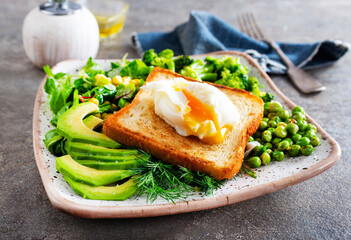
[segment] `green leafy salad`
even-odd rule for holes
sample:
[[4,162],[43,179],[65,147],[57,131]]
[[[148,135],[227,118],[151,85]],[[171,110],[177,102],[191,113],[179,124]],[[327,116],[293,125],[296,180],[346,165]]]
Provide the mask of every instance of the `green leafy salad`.
[[50,152],[56,156],[56,167],[75,192],[88,199],[111,200],[124,200],[134,195],[139,196],[146,193],[148,202],[160,197],[173,202],[180,199],[185,199],[196,192],[211,194],[223,185],[225,181],[218,181],[207,175],[197,172],[193,172],[183,167],[175,166],[163,162],[138,149],[124,146],[104,135],[101,127],[105,119],[111,114],[123,108],[131,102],[155,66],[168,69],[195,79],[212,82],[235,88],[243,89],[263,99],[264,103],[264,117],[257,132],[250,138],[249,142],[255,142],[256,146],[245,159],[240,173],[249,175],[256,178],[256,173],[251,169],[270,164],[270,160],[281,161],[287,156],[311,155],[315,147],[321,143],[316,134],[317,130],[314,125],[307,123],[304,111],[301,107],[295,107],[292,112],[284,109],[281,104],[273,100],[274,95],[261,91],[262,87],[255,77],[249,75],[248,69],[240,63],[238,58],[227,56],[216,57],[208,56],[203,60],[182,56],[174,57],[172,50],[166,49],[159,53],[151,49],[145,52],[142,60],[128,61],[125,56],[121,61],[112,62],[108,72],[90,58],[82,69],[76,74],[59,73],[53,74],[49,66],[45,66],[44,70],[48,76],[44,88],[49,97],[49,103],[53,116],[50,122],[56,128],[47,132],[44,141],[45,145]]

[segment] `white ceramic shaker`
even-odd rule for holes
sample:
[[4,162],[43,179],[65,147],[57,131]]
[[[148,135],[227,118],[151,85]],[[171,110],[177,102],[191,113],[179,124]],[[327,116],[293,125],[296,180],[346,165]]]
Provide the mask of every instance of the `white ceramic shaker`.
[[22,32],[23,36],[23,43],[26,54],[31,61],[37,66],[41,68],[47,64],[52,66],[61,61],[67,59],[86,59],[90,57],[96,57],[99,46],[99,29],[96,19],[90,11],[76,3],[65,0],[56,0],[44,3],[30,11],[24,20]]

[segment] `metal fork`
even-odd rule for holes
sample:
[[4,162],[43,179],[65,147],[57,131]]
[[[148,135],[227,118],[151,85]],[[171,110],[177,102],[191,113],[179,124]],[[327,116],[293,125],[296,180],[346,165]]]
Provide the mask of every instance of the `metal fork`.
[[326,88],[314,78],[307,73],[303,70],[295,66],[276,43],[272,40],[264,36],[264,35],[257,23],[252,13],[246,13],[238,16],[238,21],[242,32],[246,33],[249,36],[258,40],[262,41],[266,43],[276,52],[287,67],[287,74],[297,88],[297,89],[306,94],[311,93],[319,92],[325,90]]

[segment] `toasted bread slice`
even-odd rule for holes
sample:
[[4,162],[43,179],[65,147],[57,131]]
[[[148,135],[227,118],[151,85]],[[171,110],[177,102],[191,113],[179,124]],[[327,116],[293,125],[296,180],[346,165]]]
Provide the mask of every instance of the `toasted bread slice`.
[[[108,118],[105,122],[103,128],[103,132],[108,136],[125,145],[138,147],[143,150],[164,161],[176,165],[183,166],[191,170],[205,173],[219,180],[232,178],[240,169],[243,161],[245,147],[248,141],[249,136],[253,134],[257,129],[263,116],[263,102],[261,98],[255,96],[250,93],[245,91],[211,83],[202,83],[209,84],[218,88],[228,96],[231,101],[235,104],[240,114],[240,122],[238,127],[234,128],[227,133],[223,142],[219,144],[211,145],[201,142],[197,137],[193,136],[184,137],[178,134],[176,130],[155,114],[152,94],[147,91],[140,90],[132,102],[132,103],[125,107]],[[164,69],[155,67],[148,77],[146,82],[156,81],[164,79],[172,79],[176,77],[180,77],[190,81],[197,81]]]

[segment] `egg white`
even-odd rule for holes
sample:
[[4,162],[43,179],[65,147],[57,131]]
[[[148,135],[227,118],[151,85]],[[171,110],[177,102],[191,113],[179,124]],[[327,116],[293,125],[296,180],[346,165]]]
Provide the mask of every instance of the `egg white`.
[[191,126],[187,125],[184,120],[184,115],[191,110],[188,104],[188,100],[181,90],[184,89],[213,111],[223,136],[227,129],[223,126],[229,126],[234,127],[241,119],[236,107],[224,93],[217,88],[208,84],[199,82],[193,82],[187,81],[181,78],[175,78],[171,81],[166,79],[148,83],[141,88],[144,90],[151,91],[155,106],[155,113],[173,127],[181,136],[196,135],[200,140],[217,132],[216,126],[212,120],[206,120],[201,122],[197,122]]

